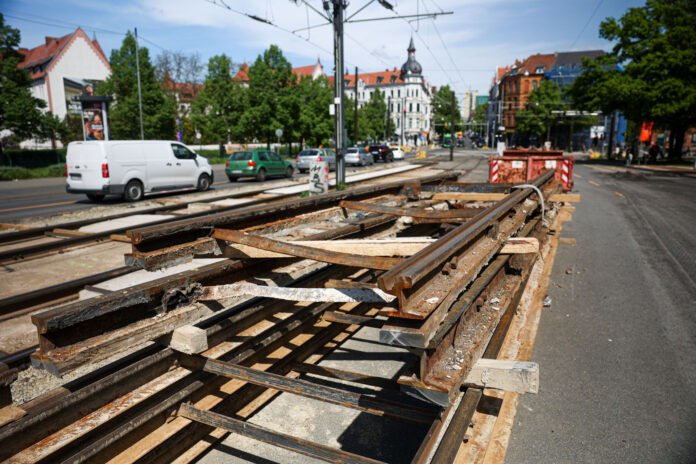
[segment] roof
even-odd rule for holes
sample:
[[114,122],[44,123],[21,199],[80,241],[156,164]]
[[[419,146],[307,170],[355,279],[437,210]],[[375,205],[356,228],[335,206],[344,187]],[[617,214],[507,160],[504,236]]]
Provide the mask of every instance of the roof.
[[57,38],[46,36],[45,43],[32,49],[21,48],[17,51],[25,58],[19,65],[20,68],[26,68],[30,70],[30,75],[32,79],[42,78],[45,74],[45,70],[39,70],[35,72],[31,72],[31,68],[47,63],[57,56],[74,33],[70,33],[62,37]]
[[169,72],[167,72],[162,83],[166,89],[175,91],[179,96],[182,101],[189,101],[197,97],[200,91],[203,89],[204,85],[189,82],[183,83],[177,83],[173,81]]
[[[395,67],[391,70],[387,70],[380,72],[358,74],[358,79],[363,81],[366,86],[370,86],[383,85],[393,83],[404,83],[400,76],[400,72]],[[344,78],[346,82],[344,87],[355,87],[355,74],[346,74]],[[332,85],[334,81],[330,78]],[[392,83],[392,77],[394,77],[394,81]]]
[[[100,59],[110,68],[108,61],[100,45],[96,39],[90,40],[82,30],[78,27],[75,32],[66,35],[58,38],[47,36],[45,38],[45,43],[31,49],[19,48],[18,51],[24,58],[18,67],[30,70],[30,77],[33,79],[43,78],[51,62],[58,57],[66,48],[74,37],[81,36],[90,44]],[[50,63],[33,72],[31,68]]]
[[588,58],[593,60],[606,53],[602,50],[585,50],[587,51],[565,52],[559,52],[556,56],[556,58],[552,66],[554,69],[563,68],[570,69],[581,66],[582,58]]
[[248,82],[249,80],[248,74],[249,68],[249,67],[245,61],[240,67],[239,71],[237,73],[234,77],[233,80],[240,82]]
[[511,66],[507,66],[505,67],[501,67],[497,68],[497,80],[500,80],[504,75],[507,72],[511,69]]
[[311,76],[316,66],[317,65],[309,65],[302,67],[294,68],[293,67],[292,72],[296,74],[298,78],[299,79],[305,76]]
[[521,67],[518,72],[518,74],[523,74],[528,72],[530,74],[541,74],[550,70],[556,58],[556,54],[534,54],[536,55],[531,55],[523,62]]

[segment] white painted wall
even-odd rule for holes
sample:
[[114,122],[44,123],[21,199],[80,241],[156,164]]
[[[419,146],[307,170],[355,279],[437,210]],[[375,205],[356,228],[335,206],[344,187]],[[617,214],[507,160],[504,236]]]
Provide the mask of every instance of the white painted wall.
[[71,42],[60,58],[53,64],[48,76],[53,107],[53,114],[62,119],[67,114],[63,77],[94,80],[106,80],[110,73],[109,69],[96,52],[90,45],[84,37],[76,36]]

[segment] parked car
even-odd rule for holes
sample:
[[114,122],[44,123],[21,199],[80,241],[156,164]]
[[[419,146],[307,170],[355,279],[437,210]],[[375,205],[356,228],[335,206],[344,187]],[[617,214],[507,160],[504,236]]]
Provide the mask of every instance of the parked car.
[[294,169],[291,163],[282,159],[279,155],[273,152],[264,150],[250,150],[236,152],[231,154],[226,163],[225,172],[231,182],[235,181],[241,177],[255,177],[257,181],[262,182],[269,176],[284,176],[289,178],[293,176]]
[[345,160],[346,165],[359,165],[363,166],[370,165],[374,164],[374,159],[371,153],[362,147],[351,147],[346,149]]
[[400,146],[392,146],[388,147],[392,150],[392,152],[394,160],[401,160],[405,159],[405,154],[403,150],[402,150]]
[[300,152],[297,157],[296,160],[297,169],[303,173],[309,170],[311,161],[327,161],[329,164],[329,170],[336,170],[336,161],[335,150],[328,148],[315,148],[313,149],[307,149]]
[[369,150],[375,160],[380,160],[384,162],[389,162],[393,161],[394,157],[393,153],[389,146],[385,145],[373,145],[369,147]]
[[119,195],[130,201],[137,201],[150,194],[181,190],[207,190],[213,182],[213,172],[208,160],[181,143],[166,141],[78,141],[69,143],[66,158],[66,167],[67,179],[66,192],[71,193],[86,194],[91,201],[102,201],[106,195]]

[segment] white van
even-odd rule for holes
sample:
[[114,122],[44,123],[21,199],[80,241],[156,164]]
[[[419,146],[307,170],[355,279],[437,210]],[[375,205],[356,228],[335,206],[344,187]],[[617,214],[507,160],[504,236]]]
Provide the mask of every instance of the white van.
[[213,182],[213,171],[207,159],[198,155],[182,143],[166,141],[138,141],[83,141],[71,142],[68,146],[66,163],[67,179],[66,191],[70,193],[84,193],[91,201],[100,201],[107,195],[122,195],[127,201],[138,201],[148,194],[179,190],[207,190]]

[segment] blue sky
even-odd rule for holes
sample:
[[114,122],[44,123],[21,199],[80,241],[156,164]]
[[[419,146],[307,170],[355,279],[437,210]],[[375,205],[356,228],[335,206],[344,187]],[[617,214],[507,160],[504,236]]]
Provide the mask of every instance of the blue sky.
[[[346,24],[346,65],[352,73],[356,65],[363,73],[401,66],[406,58],[406,48],[412,34],[417,48],[416,58],[422,65],[426,79],[434,85],[451,84],[459,93],[471,89],[487,94],[496,67],[510,64],[531,54],[600,48],[608,51],[612,45],[598,36],[598,24],[608,16],[620,17],[627,8],[644,5],[643,0],[391,0],[400,15],[452,10],[454,14],[410,23],[402,19]],[[286,32],[322,23],[322,18],[299,0],[296,4],[289,0],[223,0],[234,10],[268,19],[279,27],[272,27],[211,3],[218,0],[140,0],[101,1],[70,0],[0,0],[0,11],[6,15],[5,22],[21,30],[21,45],[28,48],[41,44],[46,36],[63,36],[80,25],[90,37],[95,33],[108,57],[112,49],[120,46],[124,33],[136,27],[153,57],[165,49],[189,52],[198,51],[206,62],[213,55],[225,53],[236,62],[252,61],[271,44],[278,44],[295,67],[313,64],[319,57],[329,75],[333,69],[331,28],[327,25],[310,31]],[[357,15],[355,19],[393,16],[394,14],[374,2]],[[351,0],[347,11],[349,16],[369,0]],[[306,0],[309,5],[321,10],[321,0]]]

